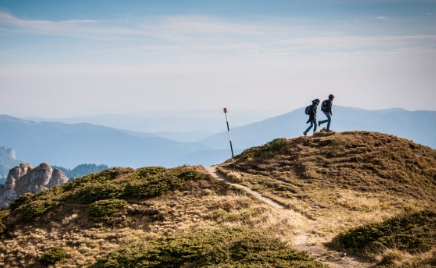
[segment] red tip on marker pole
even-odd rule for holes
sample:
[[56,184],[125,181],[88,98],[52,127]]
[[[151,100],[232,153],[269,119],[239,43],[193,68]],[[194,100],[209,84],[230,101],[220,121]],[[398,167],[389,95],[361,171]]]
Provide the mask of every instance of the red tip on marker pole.
[[227,114],[227,108],[223,108],[225,114],[226,112]]

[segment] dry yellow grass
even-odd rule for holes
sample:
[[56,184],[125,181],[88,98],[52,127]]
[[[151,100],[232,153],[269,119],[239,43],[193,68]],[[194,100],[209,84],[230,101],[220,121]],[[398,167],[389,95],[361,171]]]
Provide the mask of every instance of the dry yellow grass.
[[39,267],[38,259],[50,248],[63,247],[66,251],[69,257],[58,262],[58,267],[86,267],[113,250],[123,245],[130,245],[152,240],[164,236],[205,231],[229,227],[242,226],[251,229],[274,229],[276,236],[285,241],[291,241],[296,233],[306,228],[307,223],[302,216],[291,211],[284,212],[269,206],[237,189],[229,187],[207,175],[204,170],[198,169],[205,173],[204,180],[187,182],[179,189],[158,197],[132,202],[110,218],[106,223],[98,223],[90,222],[86,216],[86,205],[68,204],[56,208],[32,223],[22,223],[18,225],[0,240],[0,267],[26,267],[30,266]]
[[436,151],[431,149],[391,135],[369,132],[350,132],[346,133],[318,133],[312,138],[278,139],[264,146],[248,149],[234,159],[221,164],[220,171],[239,183],[287,206],[314,221],[313,227],[308,242],[320,245],[328,242],[339,233],[362,224],[380,222],[397,214],[435,208],[436,184]]

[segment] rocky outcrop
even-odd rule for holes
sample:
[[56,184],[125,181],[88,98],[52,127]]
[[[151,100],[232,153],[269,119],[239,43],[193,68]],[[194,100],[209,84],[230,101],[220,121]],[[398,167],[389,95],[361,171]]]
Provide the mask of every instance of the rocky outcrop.
[[49,164],[43,163],[34,168],[29,164],[23,163],[11,169],[10,169],[6,182],[2,190],[0,188],[0,208],[7,208],[14,200],[14,199],[26,193],[36,193],[48,188],[50,188],[64,183],[68,181],[68,179],[63,172],[57,169],[53,169]]

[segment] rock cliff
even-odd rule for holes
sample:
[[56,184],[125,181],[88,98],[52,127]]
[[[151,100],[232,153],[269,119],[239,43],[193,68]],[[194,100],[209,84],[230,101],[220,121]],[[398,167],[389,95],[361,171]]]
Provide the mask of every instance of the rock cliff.
[[5,186],[0,189],[0,208],[7,208],[14,200],[16,198],[26,193],[36,193],[48,188],[65,183],[68,179],[63,172],[57,169],[53,169],[48,163],[42,163],[38,166],[34,168],[29,164],[23,163],[9,170]]

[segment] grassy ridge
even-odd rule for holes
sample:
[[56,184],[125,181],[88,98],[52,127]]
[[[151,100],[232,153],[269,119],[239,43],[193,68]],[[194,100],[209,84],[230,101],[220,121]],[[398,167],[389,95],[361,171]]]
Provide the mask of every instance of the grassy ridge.
[[[12,212],[10,224],[23,220],[29,222],[55,208],[61,205],[69,203],[86,204],[91,204],[103,200],[125,199],[125,200],[141,198],[147,198],[161,195],[180,186],[184,181],[195,180],[199,175],[195,168],[187,167],[180,167],[171,169],[167,169],[160,167],[147,167],[135,170],[128,168],[113,168],[75,180],[70,183],[34,194],[26,194],[16,199],[10,206]],[[98,214],[97,208],[103,210],[108,208],[96,205],[92,207],[92,213]]]

